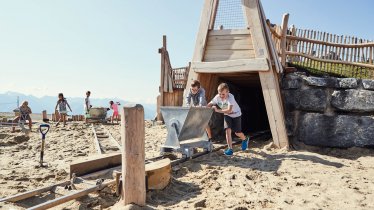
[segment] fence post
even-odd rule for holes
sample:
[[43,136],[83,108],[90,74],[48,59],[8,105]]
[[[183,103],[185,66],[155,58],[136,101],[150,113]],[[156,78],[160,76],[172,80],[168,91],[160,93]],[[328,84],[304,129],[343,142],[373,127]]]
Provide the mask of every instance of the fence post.
[[141,206],[145,206],[146,196],[145,173],[145,134],[144,111],[143,106],[138,104],[134,105],[125,105],[121,113],[121,129],[122,151],[122,176],[123,184],[122,197],[123,205],[127,205],[133,203]]
[[286,51],[287,45],[286,47],[287,42],[286,37],[287,36],[288,24],[289,14],[287,13],[283,15],[282,24],[281,44],[281,62],[282,66],[286,66],[286,60],[287,54],[286,56]]

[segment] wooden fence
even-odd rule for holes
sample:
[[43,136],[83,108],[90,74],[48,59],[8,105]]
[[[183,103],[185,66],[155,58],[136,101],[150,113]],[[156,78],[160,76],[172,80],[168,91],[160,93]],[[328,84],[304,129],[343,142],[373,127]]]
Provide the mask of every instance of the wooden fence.
[[172,71],[172,75],[173,87],[175,89],[185,89],[188,77],[189,69],[189,67],[183,67],[181,68],[177,68],[170,70]]
[[283,66],[287,63],[293,66],[300,67],[307,69],[314,73],[327,73],[338,76],[345,77],[368,78],[374,78],[374,66],[373,62],[374,58],[374,42],[372,41],[351,36],[345,36],[313,30],[305,29],[300,29],[293,26],[285,30],[281,29],[288,26],[281,27],[276,25],[273,25],[268,22],[276,48],[282,61]]

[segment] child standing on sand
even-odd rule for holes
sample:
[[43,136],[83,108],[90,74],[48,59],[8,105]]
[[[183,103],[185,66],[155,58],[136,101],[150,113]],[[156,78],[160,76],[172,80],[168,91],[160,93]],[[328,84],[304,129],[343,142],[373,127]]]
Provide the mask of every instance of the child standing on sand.
[[92,92],[88,91],[87,90],[86,95],[84,106],[85,113],[86,123],[88,122],[87,119],[88,118],[90,117],[89,112],[89,111],[92,106],[90,102],[90,98],[89,98],[91,93]]
[[[31,132],[32,126],[32,120],[30,116],[30,115],[32,112],[32,111],[28,105],[28,101],[23,101],[21,106],[19,108],[19,117],[18,115],[15,119],[14,117],[13,123],[16,123],[20,121],[20,120],[25,121],[27,120],[29,123],[29,128]],[[13,124],[12,128],[12,132],[15,132],[15,127]]]
[[118,103],[119,102],[115,103],[112,101],[109,102],[110,106],[110,109],[114,110],[113,111],[113,113],[111,119],[111,120],[112,125],[115,118],[118,124],[119,121],[119,118],[118,105],[121,105]]
[[66,125],[67,107],[69,108],[72,113],[72,108],[71,110],[70,106],[67,101],[64,97],[63,93],[59,93],[58,95],[58,99],[59,98],[55,107],[55,109],[56,111],[58,106],[59,108],[59,113],[60,117],[58,123],[57,122],[56,127],[58,126],[62,119],[64,128]]
[[[226,138],[228,146],[228,149],[224,151],[225,155],[229,156],[233,155],[232,136],[232,131],[234,131],[236,135],[242,140],[242,151],[246,150],[248,146],[249,138],[244,135],[241,129],[241,114],[242,116],[241,110],[234,97],[229,91],[229,86],[225,83],[221,83],[218,87],[218,93],[212,100],[208,105],[208,107],[212,107],[215,112],[222,113],[224,114],[224,126],[226,134]],[[220,108],[218,110],[217,106]]]

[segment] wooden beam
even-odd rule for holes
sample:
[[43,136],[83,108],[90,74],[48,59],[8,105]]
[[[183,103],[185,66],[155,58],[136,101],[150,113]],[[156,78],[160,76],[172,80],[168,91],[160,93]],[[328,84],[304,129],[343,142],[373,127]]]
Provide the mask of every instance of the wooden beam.
[[123,149],[122,148],[118,141],[113,137],[109,131],[110,130],[105,130],[107,131],[107,135],[108,135],[111,142],[116,145],[119,150]]
[[211,13],[211,16],[209,26],[209,30],[213,30],[215,26],[214,23],[215,25],[215,21],[218,7],[219,1],[220,0],[214,0],[213,5],[213,9]]
[[225,29],[221,30],[211,30],[209,33],[209,35],[214,36],[218,36],[235,35],[250,35],[250,30],[248,29]]
[[30,191],[29,191],[19,194],[12,196],[6,198],[0,199],[0,203],[3,202],[15,202],[29,198],[40,194],[46,192],[51,191],[57,187],[60,186],[64,186],[70,184],[70,181],[65,181],[58,183],[51,186],[44,187]]
[[286,35],[287,39],[300,41],[307,42],[324,45],[336,47],[347,48],[359,48],[370,47],[374,47],[374,42],[361,43],[353,44],[348,44],[336,43],[324,41],[317,40],[305,38],[306,37],[300,37],[292,35]]
[[116,153],[114,154],[108,154],[98,155],[91,157],[81,159],[70,164],[70,176],[71,178],[74,172],[76,176],[80,176],[95,172],[101,170],[118,166],[122,165],[121,164],[121,153]]
[[[264,97],[267,113],[271,130],[274,143],[278,148],[287,147],[289,146],[288,142],[288,138],[285,126],[285,122],[280,93],[279,87],[279,83],[276,76],[274,70],[270,64],[270,71],[263,72],[259,72],[260,79]],[[251,32],[251,35],[256,54],[256,58],[266,58],[270,60],[270,53],[268,46],[266,42],[267,38],[265,32],[266,21],[262,21],[262,16],[260,12],[260,4],[259,0],[242,0],[243,7],[247,22]],[[274,59],[278,59],[275,56]]]
[[197,73],[228,73],[247,72],[268,71],[269,69],[269,65],[266,58],[260,58],[256,59],[252,59],[230,60],[226,61],[208,62],[192,62],[191,65],[191,70],[195,71]]
[[145,134],[144,109],[142,105],[136,104],[138,105],[125,105],[121,113],[122,117],[121,122],[122,155],[122,174],[123,180],[122,201],[124,206],[133,203],[141,206],[145,206],[146,196],[145,173]]
[[350,65],[367,68],[374,68],[374,65],[370,64],[361,63],[355,62],[351,62],[338,60],[322,59],[312,56],[308,55],[304,53],[295,52],[287,51],[286,53],[287,55],[298,56],[304,57],[309,59],[324,63],[330,63],[337,64]]
[[99,185],[95,185],[86,189],[73,192],[71,194],[65,195],[56,199],[37,205],[30,208],[28,209],[31,210],[41,210],[48,209],[53,207],[64,203],[77,198],[87,195],[91,193],[102,189],[110,185],[112,185],[116,183],[115,180],[110,180],[112,181],[105,182]]
[[[22,200],[24,200],[31,197],[36,196],[49,191],[54,191],[56,187],[61,186],[65,186],[71,184],[71,180],[67,180],[69,181],[63,181],[50,186],[48,186],[33,190],[22,193],[5,198],[1,199],[0,198],[0,203],[3,202],[16,202]],[[80,178],[85,179],[97,179],[97,178],[106,174],[111,171],[122,168],[119,166],[120,167],[116,167],[103,170],[81,176]]]
[[281,62],[282,66],[286,67],[286,58],[287,56],[285,52],[286,52],[286,42],[287,42],[286,38],[288,27],[289,14],[287,13],[283,15],[282,26],[281,44]]
[[[203,9],[201,14],[200,25],[197,36],[196,41],[194,53],[193,57],[192,62],[201,62],[203,59],[204,54],[206,45],[206,42],[210,25],[212,21],[212,14],[216,5],[219,1],[211,0],[204,0],[204,4]],[[190,71],[189,74],[188,79],[184,93],[184,95],[188,95],[189,88],[193,80],[198,79],[198,74],[193,71]],[[186,101],[184,99],[183,101],[183,105],[186,105]]]
[[[210,38],[209,39],[207,43],[207,48],[209,48],[211,46],[231,45],[235,44],[238,45],[252,45],[250,36],[248,36],[247,39],[237,40],[224,40],[220,39]],[[232,45],[231,48],[233,48]]]
[[102,152],[98,138],[94,127],[94,124],[92,124],[92,131],[94,135],[94,142],[96,150],[98,153],[98,154],[102,154]]

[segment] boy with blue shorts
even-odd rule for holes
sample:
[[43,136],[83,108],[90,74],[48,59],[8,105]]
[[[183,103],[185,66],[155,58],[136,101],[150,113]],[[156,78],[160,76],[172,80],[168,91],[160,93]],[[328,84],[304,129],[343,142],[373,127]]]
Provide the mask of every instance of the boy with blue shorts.
[[[233,155],[232,136],[232,131],[234,131],[236,135],[242,140],[242,149],[243,151],[247,149],[249,140],[249,137],[246,137],[242,131],[241,124],[241,114],[242,116],[241,110],[235,99],[234,95],[229,92],[229,86],[225,83],[221,83],[218,87],[218,93],[207,106],[213,108],[215,112],[222,113],[224,114],[224,125],[228,147],[228,149],[224,151],[225,155],[229,156]],[[218,110],[217,106],[220,108]]]

